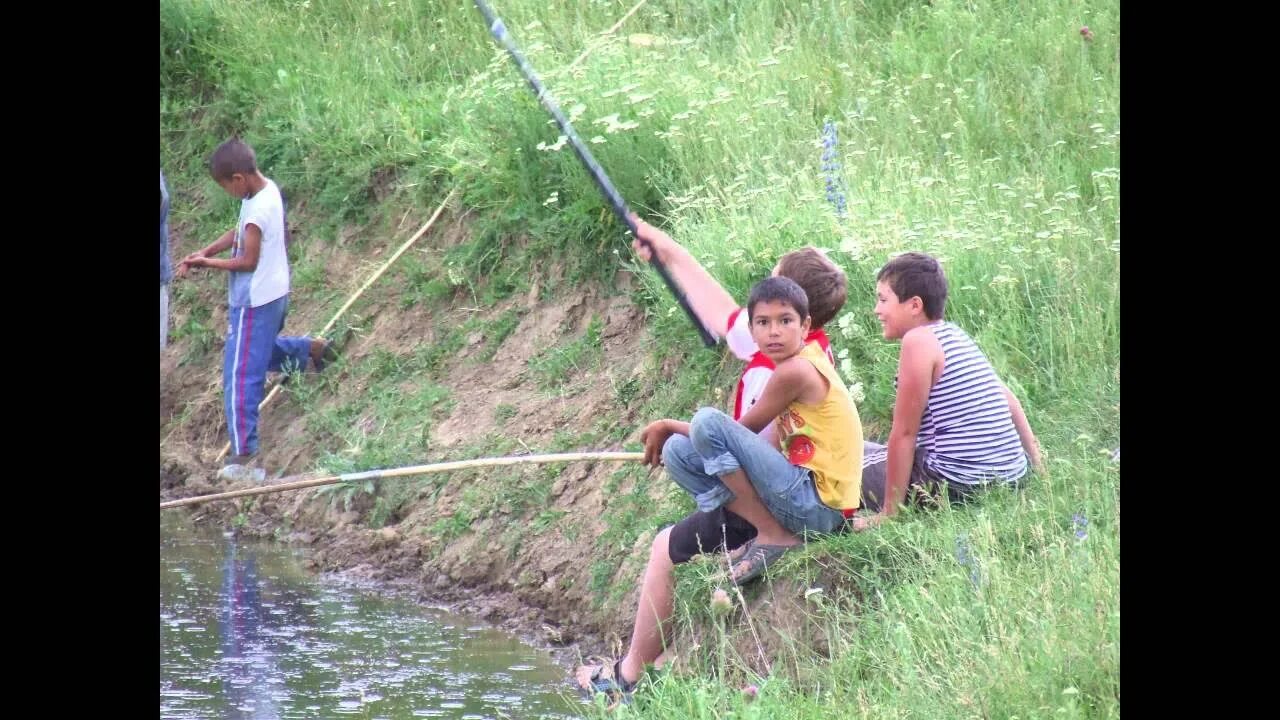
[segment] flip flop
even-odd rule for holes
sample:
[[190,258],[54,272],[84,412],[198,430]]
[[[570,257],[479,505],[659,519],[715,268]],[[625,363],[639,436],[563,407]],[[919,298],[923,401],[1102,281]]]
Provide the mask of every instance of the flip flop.
[[[755,537],[749,539],[744,543],[738,547],[726,552],[726,555],[731,565],[735,565],[743,560],[751,550],[755,542]],[[741,550],[737,557],[734,557],[734,553]]]
[[336,362],[353,335],[356,328],[345,324],[341,329],[336,329],[323,336],[316,338],[324,343],[324,347],[318,360],[313,360],[312,365],[315,372],[322,372],[330,364]]
[[612,662],[606,660],[599,665],[585,665],[578,668],[575,675],[579,687],[589,695],[604,694],[610,701],[609,710],[620,704],[630,704],[636,684],[627,682],[621,678],[620,659]]
[[803,543],[788,546],[760,544],[753,542],[749,550],[735,565],[739,564],[744,561],[748,563],[747,569],[740,575],[731,578],[735,584],[741,586],[759,577],[770,566],[775,564],[780,557],[789,551],[802,546]]
[[324,344],[319,358],[312,358],[312,363],[315,372],[323,372],[327,365],[337,361],[340,355],[335,341],[326,339],[321,339]]

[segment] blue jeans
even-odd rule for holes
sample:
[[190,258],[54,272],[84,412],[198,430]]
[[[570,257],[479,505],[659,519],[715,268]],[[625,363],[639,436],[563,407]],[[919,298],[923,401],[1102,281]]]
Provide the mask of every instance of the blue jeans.
[[311,338],[278,336],[283,327],[288,301],[288,295],[255,308],[229,307],[229,324],[224,356],[224,407],[234,456],[254,455],[258,449],[258,427],[259,404],[263,398],[266,372],[285,370],[297,371],[304,370],[310,357]]
[[701,511],[710,512],[734,500],[735,495],[720,478],[738,469],[743,470],[768,510],[781,525],[793,533],[831,533],[844,523],[843,513],[825,505],[818,496],[812,473],[807,468],[792,465],[779,450],[719,410],[704,406],[693,416],[688,437],[679,434],[669,437],[663,448],[663,461],[672,479],[692,495]]

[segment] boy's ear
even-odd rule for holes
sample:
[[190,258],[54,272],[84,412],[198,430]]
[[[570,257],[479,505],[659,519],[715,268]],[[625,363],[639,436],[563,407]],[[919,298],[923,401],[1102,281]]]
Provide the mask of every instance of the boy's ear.
[[923,299],[917,295],[911,297],[909,301],[910,305],[912,311],[917,311],[923,313]]

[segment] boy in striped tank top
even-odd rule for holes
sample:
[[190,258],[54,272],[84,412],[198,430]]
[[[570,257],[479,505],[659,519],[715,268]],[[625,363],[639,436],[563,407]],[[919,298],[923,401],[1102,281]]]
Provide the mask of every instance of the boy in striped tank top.
[[1029,459],[1037,469],[1042,469],[1038,444],[1017,398],[999,379],[984,354],[963,330],[942,318],[948,287],[941,265],[932,256],[908,252],[889,261],[878,274],[876,312],[886,339],[903,341],[895,385],[897,392],[888,444],[864,443],[862,466],[862,505],[878,513],[853,519],[853,529],[864,530],[895,514],[910,490],[916,499],[940,495],[944,487],[950,500],[960,500],[993,483],[1016,484],[1026,473]]

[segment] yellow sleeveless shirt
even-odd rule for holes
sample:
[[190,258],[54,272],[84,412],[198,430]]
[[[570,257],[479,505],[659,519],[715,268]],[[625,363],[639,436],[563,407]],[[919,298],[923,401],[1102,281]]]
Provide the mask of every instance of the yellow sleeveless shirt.
[[827,395],[818,405],[809,405],[797,401],[790,404],[777,419],[776,429],[782,451],[793,465],[805,467],[813,472],[818,495],[825,505],[836,510],[855,509],[860,506],[860,497],[863,439],[860,417],[844,383],[816,343],[807,343],[798,355],[812,364],[829,382]]

